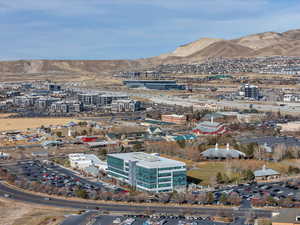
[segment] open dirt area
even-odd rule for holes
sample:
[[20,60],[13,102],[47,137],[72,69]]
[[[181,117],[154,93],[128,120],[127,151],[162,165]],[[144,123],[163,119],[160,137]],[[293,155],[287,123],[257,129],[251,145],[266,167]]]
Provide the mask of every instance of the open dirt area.
[[63,125],[72,121],[76,122],[78,120],[71,118],[4,118],[0,115],[0,131],[19,130],[25,130],[29,128],[37,128],[43,125],[45,126],[54,125]]
[[57,225],[61,223],[65,219],[64,215],[72,213],[73,212],[63,209],[55,208],[51,208],[40,206],[34,205],[30,205],[0,198],[0,225],[42,225],[40,224],[47,225]]

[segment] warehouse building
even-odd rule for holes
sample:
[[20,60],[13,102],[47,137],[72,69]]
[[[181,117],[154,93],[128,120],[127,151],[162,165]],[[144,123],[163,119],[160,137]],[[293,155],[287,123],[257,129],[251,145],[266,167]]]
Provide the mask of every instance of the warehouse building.
[[178,85],[176,81],[174,80],[127,80],[123,81],[124,86],[125,85],[129,88],[143,88],[161,90],[169,90],[173,89],[178,90],[184,90],[186,89],[185,85]]
[[108,169],[108,176],[114,178],[130,185],[135,188],[139,190],[159,193],[157,192],[161,192],[184,191],[186,187],[186,164],[182,162],[169,159],[161,157],[156,155],[143,153],[144,152],[134,152],[130,153],[109,154],[107,157]]

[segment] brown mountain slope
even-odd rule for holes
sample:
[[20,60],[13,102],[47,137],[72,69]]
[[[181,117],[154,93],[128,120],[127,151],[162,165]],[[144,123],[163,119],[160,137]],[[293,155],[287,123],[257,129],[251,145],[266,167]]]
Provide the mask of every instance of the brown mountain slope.
[[266,33],[255,34],[247,36],[237,39],[233,40],[235,43],[252,49],[254,50],[258,50],[272,45],[277,44],[281,42],[286,39],[281,33],[271,32],[264,32]]
[[285,39],[294,40],[300,40],[300,29],[295,29],[297,30],[293,30],[287,31],[282,33],[283,37],[287,38]]
[[225,40],[204,38],[176,48],[173,52],[164,54],[160,56],[152,58],[156,64],[158,62],[165,63],[188,63],[197,61],[201,61],[209,57],[245,57],[268,56],[282,55],[285,56],[299,56],[298,46],[295,41],[300,40],[300,30],[291,30],[283,33],[267,32],[250,35],[236,39],[230,40]]
[[274,45],[269,46],[261,49],[254,52],[253,56],[276,56],[274,55],[281,56],[300,56],[300,40],[294,40],[296,41],[289,40],[291,41],[283,41]]
[[187,57],[192,60],[202,60],[206,58],[225,57],[229,57],[227,58],[234,57],[247,57],[253,54],[254,51],[250,48],[242,46],[230,41],[221,41],[214,43],[203,49]]
[[198,40],[181,46],[177,48],[173,52],[161,55],[160,57],[163,59],[170,57],[185,57],[193,54],[207,47],[212,44],[222,40],[224,39],[210,38],[202,38]]
[[200,62],[208,58],[223,57],[246,57],[269,56],[279,55],[286,56],[300,56],[300,30],[291,30],[283,33],[269,32],[255,34],[232,40],[225,40],[213,38],[203,38],[193,42],[180,46],[173,52],[150,58],[134,60],[24,60],[5,62],[0,62],[0,78],[5,78],[6,75],[16,75],[37,74],[47,75],[49,77],[53,75],[60,77],[74,75],[90,74],[102,76],[111,75],[123,71],[131,71],[149,68],[158,64],[173,63],[189,63]]
[[120,71],[130,69],[143,67],[148,66],[148,60],[20,60],[18,61],[4,61],[0,62],[0,74],[27,74],[46,73],[53,74],[60,73],[58,74],[70,73],[81,74],[85,73],[92,74],[109,74]]

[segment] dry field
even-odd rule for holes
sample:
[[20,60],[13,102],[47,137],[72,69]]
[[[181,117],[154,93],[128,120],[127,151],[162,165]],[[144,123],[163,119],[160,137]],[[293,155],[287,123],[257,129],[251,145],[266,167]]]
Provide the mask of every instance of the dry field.
[[32,128],[37,128],[42,126],[42,125],[46,126],[53,125],[63,125],[69,122],[74,121],[78,121],[78,120],[71,118],[4,118],[0,116],[0,131],[20,130],[24,130]]
[[72,212],[64,209],[44,207],[43,206],[33,205],[26,204],[4,199],[0,199],[0,225],[57,225],[61,223],[65,219],[64,215],[72,213]]

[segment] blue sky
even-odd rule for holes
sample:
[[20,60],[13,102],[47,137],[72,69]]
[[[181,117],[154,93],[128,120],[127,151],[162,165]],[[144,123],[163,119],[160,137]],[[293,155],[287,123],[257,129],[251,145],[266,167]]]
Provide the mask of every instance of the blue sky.
[[300,29],[300,0],[0,0],[0,60],[31,59],[130,59],[154,56],[174,50],[178,46],[198,39],[202,37],[215,37],[229,39],[253,33],[268,31],[282,32],[291,29]]

